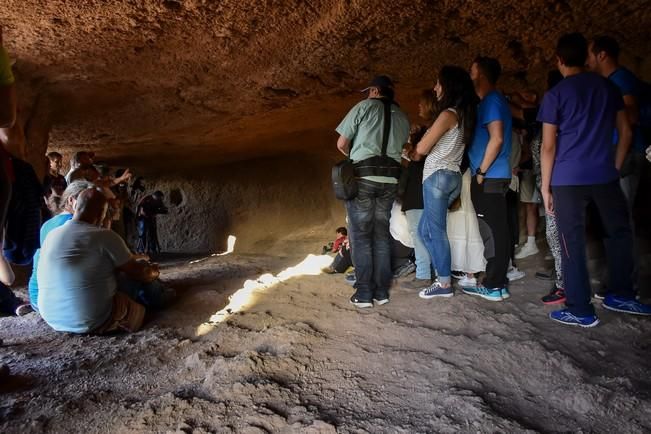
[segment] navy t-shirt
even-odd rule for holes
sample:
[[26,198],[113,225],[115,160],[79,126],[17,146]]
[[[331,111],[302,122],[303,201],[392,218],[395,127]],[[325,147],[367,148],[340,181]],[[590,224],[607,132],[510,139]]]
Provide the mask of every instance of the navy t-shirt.
[[[639,81],[633,73],[624,67],[619,67],[608,77],[619,89],[622,96],[629,95],[639,99]],[[644,138],[641,132],[639,125],[633,126],[633,138],[631,148],[634,152],[643,153],[646,148]],[[613,143],[617,144],[618,138],[617,131],[615,131]]]
[[551,186],[604,184],[611,182],[619,177],[615,164],[615,150],[612,144],[612,133],[615,127],[617,112],[624,108],[623,99],[617,88],[606,79],[594,73],[584,72],[566,78],[545,94],[537,118],[539,122],[551,124],[558,126],[556,154],[552,173]]
[[512,118],[508,102],[500,92],[494,90],[485,96],[480,103],[477,110],[477,123],[475,128],[473,140],[468,152],[472,173],[474,174],[481,164],[485,154],[489,140],[488,124],[495,121],[502,121],[503,125],[503,143],[499,154],[486,173],[486,178],[510,179],[512,171],[510,165],[511,144],[512,138]]

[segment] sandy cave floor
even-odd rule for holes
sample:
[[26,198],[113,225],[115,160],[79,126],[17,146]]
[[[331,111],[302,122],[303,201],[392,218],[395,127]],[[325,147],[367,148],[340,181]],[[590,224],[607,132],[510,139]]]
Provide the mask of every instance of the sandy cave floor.
[[[339,275],[316,274],[321,258],[230,255],[205,258],[191,264],[186,257],[166,260],[163,277],[181,293],[178,304],[154,317],[143,330],[135,334],[106,337],[78,336],[53,333],[35,313],[21,318],[0,318],[0,331],[6,345],[0,349],[0,362],[9,364],[14,375],[9,383],[0,385],[0,432],[196,432],[304,432],[551,432],[564,431],[638,433],[651,432],[651,320],[597,310],[604,324],[589,330],[564,327],[546,320],[547,309],[538,302],[550,285],[530,277],[542,262],[542,255],[521,262],[529,276],[511,286],[512,298],[503,304],[486,301],[458,293],[451,299],[422,301],[415,291],[394,287],[390,304],[360,312],[347,302],[352,290]],[[303,266],[279,272],[302,261]]]

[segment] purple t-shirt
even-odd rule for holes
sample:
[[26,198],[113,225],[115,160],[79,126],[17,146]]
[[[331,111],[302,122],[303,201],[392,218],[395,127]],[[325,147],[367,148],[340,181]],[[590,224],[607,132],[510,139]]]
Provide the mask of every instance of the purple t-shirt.
[[558,130],[556,154],[552,173],[551,186],[606,184],[619,178],[619,174],[615,166],[615,150],[612,144],[612,133],[615,128],[617,112],[624,109],[623,99],[617,87],[606,79],[594,73],[587,72],[567,77],[545,94],[537,118],[541,122],[556,125]]

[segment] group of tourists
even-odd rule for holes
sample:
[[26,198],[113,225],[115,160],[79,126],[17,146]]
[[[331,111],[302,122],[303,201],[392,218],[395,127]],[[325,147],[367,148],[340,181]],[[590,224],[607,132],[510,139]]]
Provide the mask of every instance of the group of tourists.
[[[35,311],[56,331],[100,334],[119,330],[136,331],[141,327],[146,309],[158,309],[168,304],[175,296],[175,291],[159,282],[159,266],[149,258],[160,251],[156,227],[156,216],[167,212],[162,191],[146,194],[143,177],[134,179],[129,170],[122,169],[112,172],[108,164],[98,161],[93,152],[81,151],[72,154],[68,174],[62,175],[63,157],[59,152],[48,152],[45,158],[47,172],[41,180],[31,166],[0,145],[0,222],[3,250],[0,256],[0,313],[7,315],[22,315]],[[0,128],[7,130],[21,127],[16,118],[17,107],[15,82],[9,57],[3,46],[0,32]],[[28,285],[29,302],[17,297],[10,288],[15,278],[11,265],[33,265]],[[7,370],[0,366],[0,373]]]
[[[548,90],[540,100],[535,92],[525,91],[506,96],[496,88],[502,70],[498,59],[480,56],[473,61],[469,69],[450,65],[440,68],[434,89],[423,92],[418,113],[428,124],[413,127],[395,100],[393,80],[386,76],[376,76],[365,90],[368,97],[353,107],[338,126],[337,148],[353,163],[357,193],[345,198],[351,254],[355,272],[355,291],[350,300],[356,307],[367,308],[388,303],[392,284],[390,218],[394,202],[400,202],[414,243],[416,278],[402,285],[419,289],[421,299],[452,297],[455,293],[453,278],[457,278],[463,293],[500,303],[510,297],[509,282],[525,275],[514,265],[517,260],[539,253],[535,241],[539,203],[544,210],[547,241],[554,259],[554,287],[542,300],[546,304],[565,304],[564,308],[549,313],[551,319],[564,324],[591,328],[599,323],[593,306],[586,252],[586,207],[593,206],[601,220],[608,259],[607,285],[595,294],[607,310],[651,316],[651,306],[641,303],[637,296],[637,269],[634,257],[633,206],[642,171],[648,171],[651,148],[644,133],[643,83],[618,63],[619,45],[609,36],[599,36],[590,41],[577,32],[561,36],[556,47],[557,70],[549,73]],[[519,248],[518,201],[525,203],[527,241]],[[407,167],[399,172],[387,170],[400,162]],[[336,179],[333,171],[335,190],[344,182]]]

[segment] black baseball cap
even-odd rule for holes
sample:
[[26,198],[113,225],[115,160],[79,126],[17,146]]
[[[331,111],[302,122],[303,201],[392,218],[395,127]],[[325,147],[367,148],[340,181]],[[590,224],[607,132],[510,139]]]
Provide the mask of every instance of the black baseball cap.
[[360,91],[362,92],[366,92],[372,87],[378,87],[392,89],[394,88],[394,84],[392,80],[388,76],[384,75],[378,75],[373,78],[368,87]]

